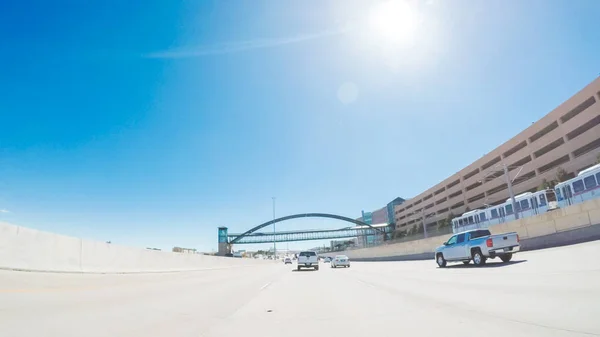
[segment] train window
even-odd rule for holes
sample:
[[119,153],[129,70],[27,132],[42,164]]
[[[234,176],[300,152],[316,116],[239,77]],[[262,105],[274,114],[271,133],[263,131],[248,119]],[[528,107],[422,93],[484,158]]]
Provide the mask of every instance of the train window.
[[479,217],[480,221],[485,221],[486,219],[486,214],[482,212],[482,213],[479,214]]
[[474,223],[473,216],[469,216],[468,218],[468,222],[469,224],[473,224]]
[[582,180],[577,180],[572,183],[573,187],[573,189],[574,193],[578,193],[584,191],[585,189],[584,184]]
[[532,199],[531,197],[531,204],[532,208],[537,208],[538,206],[538,201],[537,197],[533,197]]
[[[556,193],[558,200],[558,201],[562,201],[563,199],[562,195],[561,190],[559,187],[557,190],[556,188]],[[541,197],[543,196],[540,196],[540,201],[542,200]]]
[[547,204],[546,200],[546,196],[543,194],[542,193],[539,197],[540,201],[540,206],[545,206]]
[[504,207],[500,207],[499,210],[501,218],[502,216],[503,218],[506,214],[505,213]]
[[514,205],[515,205],[515,208],[517,212],[521,211],[520,202],[518,201],[516,201]]
[[498,210],[496,209],[492,209],[491,212],[491,217],[493,218],[497,218],[499,217],[498,212]]
[[509,214],[513,214],[513,205],[511,204],[505,206],[506,214],[511,215]]
[[463,224],[463,219],[459,219],[458,222],[459,222],[459,226],[462,226]]
[[590,175],[590,176],[584,178],[584,182],[585,186],[586,189],[590,189],[596,187],[597,185],[594,175]]
[[479,216],[477,213],[474,217],[475,223],[479,223]]
[[600,184],[600,171],[599,173],[596,173],[596,176],[595,174],[597,182]]
[[521,208],[522,209],[527,209],[529,208],[529,204],[528,200],[522,200],[521,202],[520,200]]

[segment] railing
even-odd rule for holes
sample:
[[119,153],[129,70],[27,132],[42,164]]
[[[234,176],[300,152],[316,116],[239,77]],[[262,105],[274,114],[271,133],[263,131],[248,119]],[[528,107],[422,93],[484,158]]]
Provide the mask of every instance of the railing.
[[[238,244],[248,244],[263,243],[280,242],[301,241],[330,239],[338,239],[356,237],[375,235],[381,235],[379,231],[371,228],[343,228],[345,229],[327,230],[318,230],[296,231],[269,233],[252,233],[246,235],[236,242]],[[228,236],[228,242],[230,242],[242,234],[229,233]],[[389,233],[389,227],[384,227],[383,230]]]

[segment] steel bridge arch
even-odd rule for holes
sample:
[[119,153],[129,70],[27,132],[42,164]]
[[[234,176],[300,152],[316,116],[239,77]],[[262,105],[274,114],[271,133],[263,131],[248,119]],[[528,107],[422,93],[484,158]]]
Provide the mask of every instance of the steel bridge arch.
[[381,230],[361,221],[346,217],[338,215],[325,213],[301,213],[303,214],[298,214],[286,216],[268,221],[249,230],[243,233],[228,244],[233,244],[235,243],[245,236],[254,232],[260,229],[276,223],[297,218],[312,217],[330,218],[344,221],[349,222],[355,224],[359,226],[367,226],[378,232],[383,233],[385,238],[386,232]]

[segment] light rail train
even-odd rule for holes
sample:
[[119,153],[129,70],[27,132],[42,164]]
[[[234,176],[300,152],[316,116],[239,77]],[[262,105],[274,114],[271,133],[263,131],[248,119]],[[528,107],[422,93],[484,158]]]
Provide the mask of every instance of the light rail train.
[[481,228],[487,228],[491,225],[507,222],[515,220],[515,212],[518,212],[520,218],[524,218],[544,213],[559,208],[581,203],[585,201],[600,197],[600,163],[580,172],[576,177],[557,184],[553,189],[549,189],[533,192],[527,192],[515,196],[515,204],[513,210],[513,204],[510,198],[503,203],[498,205],[490,206],[484,209],[478,209],[463,213],[461,216],[452,219],[452,227],[454,234],[462,231]]

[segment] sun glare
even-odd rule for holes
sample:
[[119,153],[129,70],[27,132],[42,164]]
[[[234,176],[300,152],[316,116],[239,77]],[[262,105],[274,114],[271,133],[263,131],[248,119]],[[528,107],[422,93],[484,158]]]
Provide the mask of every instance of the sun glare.
[[417,25],[417,14],[410,4],[402,0],[390,0],[374,5],[369,14],[369,24],[374,37],[390,47],[396,45],[402,45],[411,42],[414,38],[415,32]]

